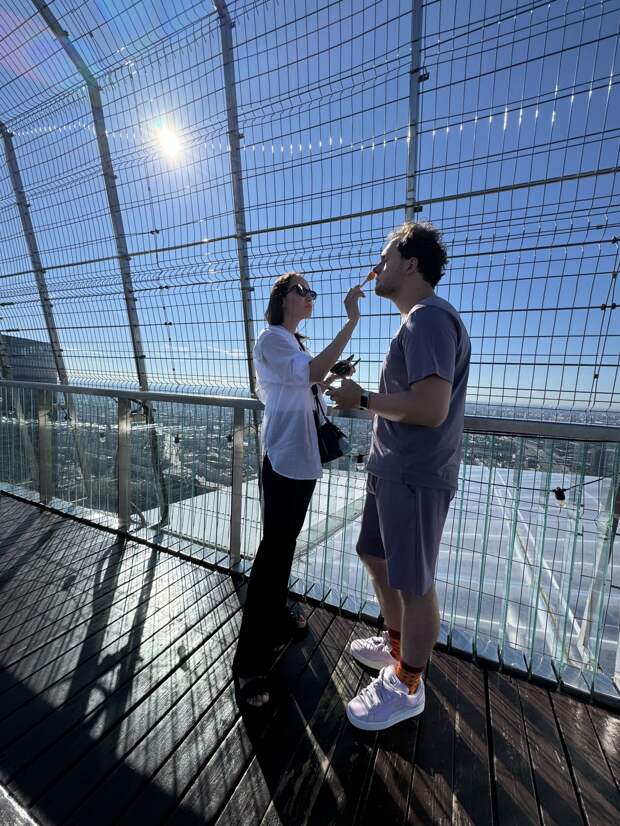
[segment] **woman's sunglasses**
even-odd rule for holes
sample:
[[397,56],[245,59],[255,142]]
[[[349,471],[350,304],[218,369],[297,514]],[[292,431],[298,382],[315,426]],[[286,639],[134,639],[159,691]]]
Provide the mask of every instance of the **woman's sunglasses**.
[[288,290],[286,294],[294,291],[303,298],[310,297],[313,301],[317,299],[317,293],[313,290],[307,288],[300,284],[296,284],[289,290]]

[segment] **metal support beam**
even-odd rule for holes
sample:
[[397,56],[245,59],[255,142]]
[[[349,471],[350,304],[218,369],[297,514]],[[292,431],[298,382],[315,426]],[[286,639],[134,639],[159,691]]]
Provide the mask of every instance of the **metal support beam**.
[[[32,2],[85,82],[87,86],[108,205],[115,241],[117,256],[123,288],[136,370],[139,386],[142,391],[148,391],[148,381],[146,369],[146,358],[143,348],[130,267],[130,257],[128,251],[118,192],[107,134],[100,89],[92,72],[75,47],[71,42],[67,33],[43,0],[32,0]],[[161,517],[160,524],[165,524],[168,520],[169,503],[166,483],[160,466],[157,434],[154,425],[153,409],[145,402],[146,421],[150,426],[150,437],[153,467],[158,487]]]
[[249,267],[247,250],[248,240],[246,229],[240,144],[241,133],[239,129],[232,32],[233,24],[224,0],[212,0],[219,17],[227,114],[233,201],[234,209],[235,229],[245,333],[249,383],[252,395],[256,397],[256,378],[253,363],[254,332],[253,327],[253,308],[250,294],[252,290],[249,274]]
[[[226,101],[232,189],[235,221],[235,232],[239,271],[241,296],[244,325],[249,384],[252,397],[256,398],[256,377],[253,359],[253,351],[255,342],[253,318],[253,308],[251,296],[252,288],[249,273],[248,248],[248,238],[245,217],[240,140],[243,136],[239,130],[232,31],[233,25],[225,0],[212,0],[219,19]],[[254,411],[253,421],[256,449],[259,490],[262,495],[261,466],[261,448],[259,430],[259,415]]]
[[232,469],[231,500],[230,535],[230,563],[231,567],[240,562],[241,554],[241,524],[243,497],[242,492],[243,479],[244,429],[244,413],[243,409],[235,408],[233,416],[233,446]]
[[0,133],[2,137],[6,159],[15,196],[27,248],[32,266],[41,303],[44,318],[49,337],[55,364],[61,385],[69,383],[52,308],[52,304],[47,287],[43,266],[30,214],[29,204],[26,199],[25,192],[12,140],[14,134],[0,121]]
[[416,204],[416,187],[418,136],[419,108],[420,97],[419,92],[420,83],[427,77],[422,71],[421,60],[423,29],[423,5],[421,0],[413,0],[412,14],[411,59],[409,78],[409,97],[408,150],[407,187],[405,215],[406,220],[413,220],[415,214],[421,207]]
[[[61,384],[68,384],[69,382],[55,321],[52,305],[48,290],[41,258],[30,214],[30,206],[27,200],[13,143],[13,133],[0,121],[0,134],[2,138],[6,160],[29,256],[31,262],[58,377]],[[65,395],[65,402],[74,434],[77,457],[89,499],[91,495],[91,474],[87,456],[84,450],[80,436],[78,418],[73,400],[70,395]]]

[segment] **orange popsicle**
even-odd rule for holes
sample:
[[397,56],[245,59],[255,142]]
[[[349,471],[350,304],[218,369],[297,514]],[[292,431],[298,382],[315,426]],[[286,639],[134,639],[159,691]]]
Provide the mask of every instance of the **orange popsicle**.
[[374,280],[378,274],[374,271],[370,271],[364,280],[360,285],[360,287],[362,287],[367,283]]

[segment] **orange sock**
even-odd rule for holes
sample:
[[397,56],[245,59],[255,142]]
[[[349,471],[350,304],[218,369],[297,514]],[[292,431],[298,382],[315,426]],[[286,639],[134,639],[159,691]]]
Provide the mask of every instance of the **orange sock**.
[[401,635],[400,631],[394,629],[388,628],[389,639],[390,643],[391,653],[396,660],[400,660],[400,653]]
[[401,659],[395,671],[397,678],[408,687],[409,694],[413,694],[417,691],[422,675],[424,671],[424,667],[418,668],[409,665],[403,661]]

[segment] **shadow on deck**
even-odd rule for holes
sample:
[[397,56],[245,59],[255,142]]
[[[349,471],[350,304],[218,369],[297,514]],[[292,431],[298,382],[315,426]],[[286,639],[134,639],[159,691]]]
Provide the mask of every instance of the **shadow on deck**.
[[[311,632],[305,640],[282,651],[271,671],[275,698],[272,711],[259,720],[243,719],[236,708],[230,670],[245,588],[225,575],[35,507],[0,495],[0,782],[37,822],[49,824],[206,824],[287,824],[514,823],[618,823],[620,803],[620,717],[608,711],[437,651],[427,673],[427,706],[423,715],[378,735],[358,731],[347,723],[344,704],[371,677],[346,655],[348,642],[371,627],[323,609],[306,606]],[[8,801],[0,799],[0,823],[18,823]]]

